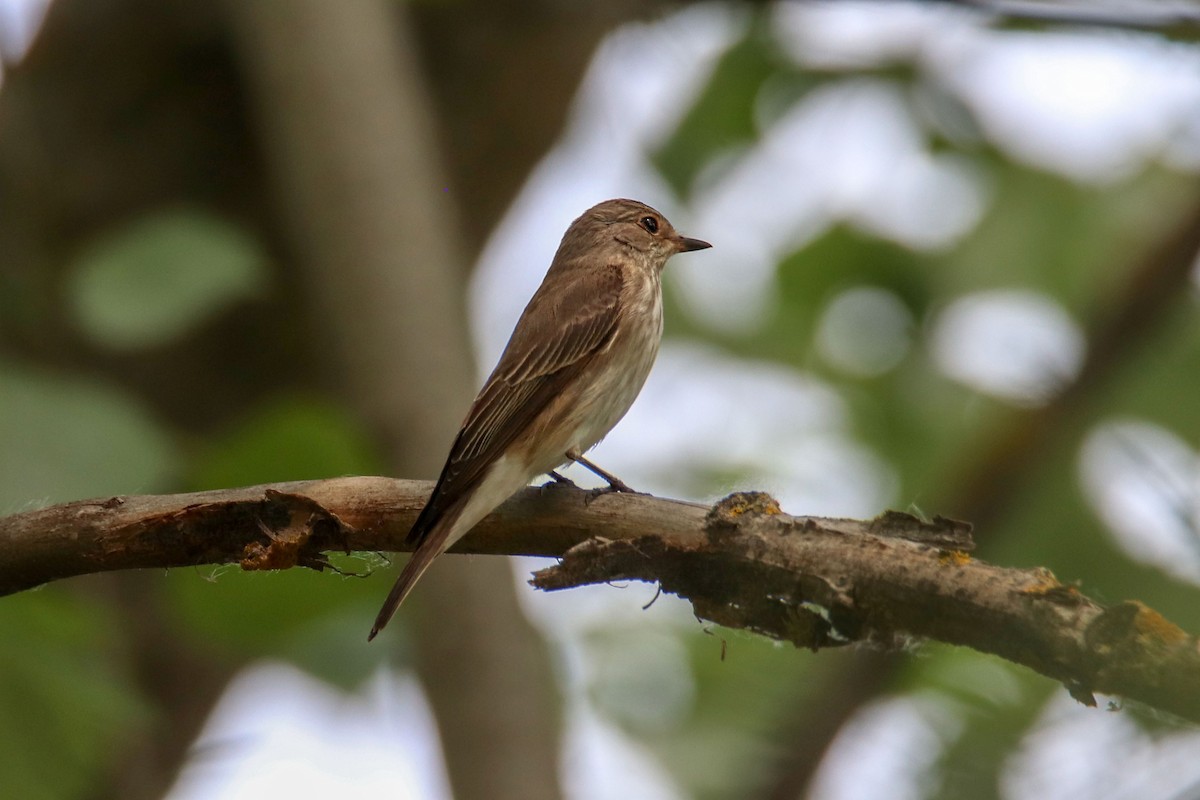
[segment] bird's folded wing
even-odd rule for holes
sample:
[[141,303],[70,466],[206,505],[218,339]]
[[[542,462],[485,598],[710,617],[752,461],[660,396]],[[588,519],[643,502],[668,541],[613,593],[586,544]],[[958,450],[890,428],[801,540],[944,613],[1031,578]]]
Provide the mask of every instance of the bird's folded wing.
[[475,400],[454,443],[436,488],[409,535],[409,542],[419,543],[445,511],[470,494],[489,468],[525,430],[531,426],[548,404],[576,379],[595,354],[604,349],[613,336],[618,318],[623,281],[621,267],[614,265],[606,269],[581,271],[565,280],[545,282],[526,307],[497,366]]

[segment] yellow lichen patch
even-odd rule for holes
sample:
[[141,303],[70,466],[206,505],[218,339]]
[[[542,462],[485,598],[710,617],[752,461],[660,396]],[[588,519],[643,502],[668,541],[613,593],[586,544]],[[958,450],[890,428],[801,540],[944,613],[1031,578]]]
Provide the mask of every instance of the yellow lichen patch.
[[767,502],[761,506],[758,510],[761,513],[769,515],[777,515],[783,513],[777,500],[772,497],[769,497]]
[[1129,601],[1129,604],[1136,607],[1137,611],[1133,621],[1133,626],[1138,637],[1144,639],[1151,639],[1169,645],[1181,644],[1190,640],[1189,635],[1183,630],[1153,609],[1137,601]]
[[971,558],[969,554],[961,550],[943,550],[939,552],[939,563],[944,566],[964,566],[970,562]]
[[743,516],[750,515],[778,515],[782,513],[780,506],[776,500],[768,494],[761,492],[736,492],[724,498],[714,505],[710,511],[708,518],[710,522],[729,524]]
[[755,513],[772,515],[781,513],[780,506],[774,498],[754,495],[743,501],[732,504],[728,509],[728,513],[732,516],[739,516],[749,513]]
[[1040,568],[1031,573],[1032,582],[1020,590],[1022,594],[1031,597],[1036,597],[1062,606],[1076,606],[1090,602],[1075,586],[1062,584],[1048,569]]
[[1048,569],[1041,568],[1035,571],[1032,582],[1021,590],[1024,595],[1041,596],[1059,593],[1069,589],[1074,592],[1073,587],[1065,587]]

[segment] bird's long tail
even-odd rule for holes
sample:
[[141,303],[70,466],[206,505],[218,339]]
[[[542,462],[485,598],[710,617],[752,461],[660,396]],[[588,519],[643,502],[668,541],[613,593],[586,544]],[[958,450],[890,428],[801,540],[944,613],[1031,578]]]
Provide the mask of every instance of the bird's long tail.
[[[449,545],[449,536],[461,513],[461,506],[444,512],[420,539],[420,543],[402,570],[379,612],[367,640],[372,641],[389,621],[417,582],[437,556],[441,555]],[[420,525],[419,519],[413,533]]]

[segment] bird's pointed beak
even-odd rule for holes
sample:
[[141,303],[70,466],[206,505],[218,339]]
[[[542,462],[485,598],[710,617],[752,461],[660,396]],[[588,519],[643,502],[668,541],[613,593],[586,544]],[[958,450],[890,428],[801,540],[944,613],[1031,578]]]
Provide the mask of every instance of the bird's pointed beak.
[[711,248],[711,244],[705,241],[693,238],[681,236],[675,241],[679,252],[688,252]]

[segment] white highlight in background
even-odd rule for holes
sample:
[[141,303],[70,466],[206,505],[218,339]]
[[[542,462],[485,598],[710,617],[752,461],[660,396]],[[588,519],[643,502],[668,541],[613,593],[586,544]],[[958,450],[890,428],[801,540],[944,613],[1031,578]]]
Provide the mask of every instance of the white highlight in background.
[[222,696],[193,748],[192,756],[168,796],[169,800],[258,800],[269,797],[392,798],[418,800],[447,800],[451,797],[433,716],[415,679],[379,672],[358,693],[346,693],[287,664],[275,662],[256,665],[241,672]]
[[1040,405],[1078,373],[1084,357],[1085,341],[1081,330],[1061,306],[1045,295],[1027,290],[990,290],[967,295],[951,303],[935,320],[932,336],[933,353],[939,368],[950,377],[981,392],[1022,405]]
[[1200,455],[1185,442],[1166,429],[1141,420],[1123,419],[1106,422],[1089,434],[1080,455],[1080,479],[1089,502],[1104,521],[1118,543],[1132,557],[1158,567],[1168,574],[1200,584]]

